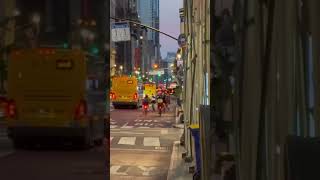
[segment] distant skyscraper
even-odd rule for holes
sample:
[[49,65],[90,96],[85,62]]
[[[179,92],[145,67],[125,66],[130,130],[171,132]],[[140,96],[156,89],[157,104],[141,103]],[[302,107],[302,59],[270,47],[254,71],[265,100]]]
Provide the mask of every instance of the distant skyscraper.
[[[159,29],[159,0],[137,0],[137,6],[139,17],[140,15],[140,20],[142,23],[155,28],[158,29]],[[155,58],[159,58],[160,56],[159,51],[160,53],[159,34],[160,33],[150,30],[148,30],[148,35],[147,33],[148,40],[150,40],[152,41],[153,49],[154,50],[152,54]]]
[[[152,27],[159,28],[159,0],[137,0],[138,13],[140,17],[140,19],[142,23]],[[153,31],[149,31],[148,34],[148,39],[156,41],[156,36],[160,36],[159,35],[157,32]]]

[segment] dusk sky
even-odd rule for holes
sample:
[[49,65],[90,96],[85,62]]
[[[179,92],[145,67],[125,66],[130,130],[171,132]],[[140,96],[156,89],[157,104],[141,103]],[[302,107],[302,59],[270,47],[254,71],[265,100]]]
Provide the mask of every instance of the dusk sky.
[[[175,37],[178,37],[180,33],[180,22],[179,9],[182,8],[183,4],[183,0],[159,0],[160,8],[160,30],[169,34]],[[160,34],[161,54],[162,58],[166,58],[167,52],[176,52],[178,47],[177,41],[174,40],[164,35]]]

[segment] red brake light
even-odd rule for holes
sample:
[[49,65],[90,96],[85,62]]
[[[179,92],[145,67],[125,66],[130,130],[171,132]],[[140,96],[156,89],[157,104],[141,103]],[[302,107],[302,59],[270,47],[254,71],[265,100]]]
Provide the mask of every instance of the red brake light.
[[134,94],[134,99],[136,100],[138,97],[137,93]]
[[9,118],[13,118],[15,117],[17,113],[16,104],[14,100],[10,100],[7,102],[6,109],[6,116]]
[[87,113],[87,105],[86,101],[82,100],[81,100],[77,106],[76,108],[75,115],[75,119],[79,120],[80,119],[84,117]]
[[114,100],[115,98],[116,100],[116,97],[115,93],[110,93],[110,98]]

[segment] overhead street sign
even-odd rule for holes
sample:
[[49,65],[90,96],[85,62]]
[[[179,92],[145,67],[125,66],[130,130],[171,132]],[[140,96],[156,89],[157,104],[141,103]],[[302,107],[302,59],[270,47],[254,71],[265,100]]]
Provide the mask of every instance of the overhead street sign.
[[117,23],[113,23],[111,27],[112,41],[115,42],[130,41],[131,39],[130,27],[128,22],[115,22]]

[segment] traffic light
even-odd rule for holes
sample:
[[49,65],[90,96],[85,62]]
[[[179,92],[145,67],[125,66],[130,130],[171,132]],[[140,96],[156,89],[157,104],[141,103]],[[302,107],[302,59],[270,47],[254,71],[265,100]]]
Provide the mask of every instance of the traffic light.
[[68,43],[64,42],[66,43],[63,43],[62,47],[66,49],[69,47]]
[[159,73],[158,71],[158,77],[162,76],[161,75],[160,71]]
[[99,48],[98,50],[97,46],[93,45],[89,48],[89,52],[92,54],[97,55],[99,54]]
[[153,64],[153,68],[156,69],[158,68],[158,64]]

